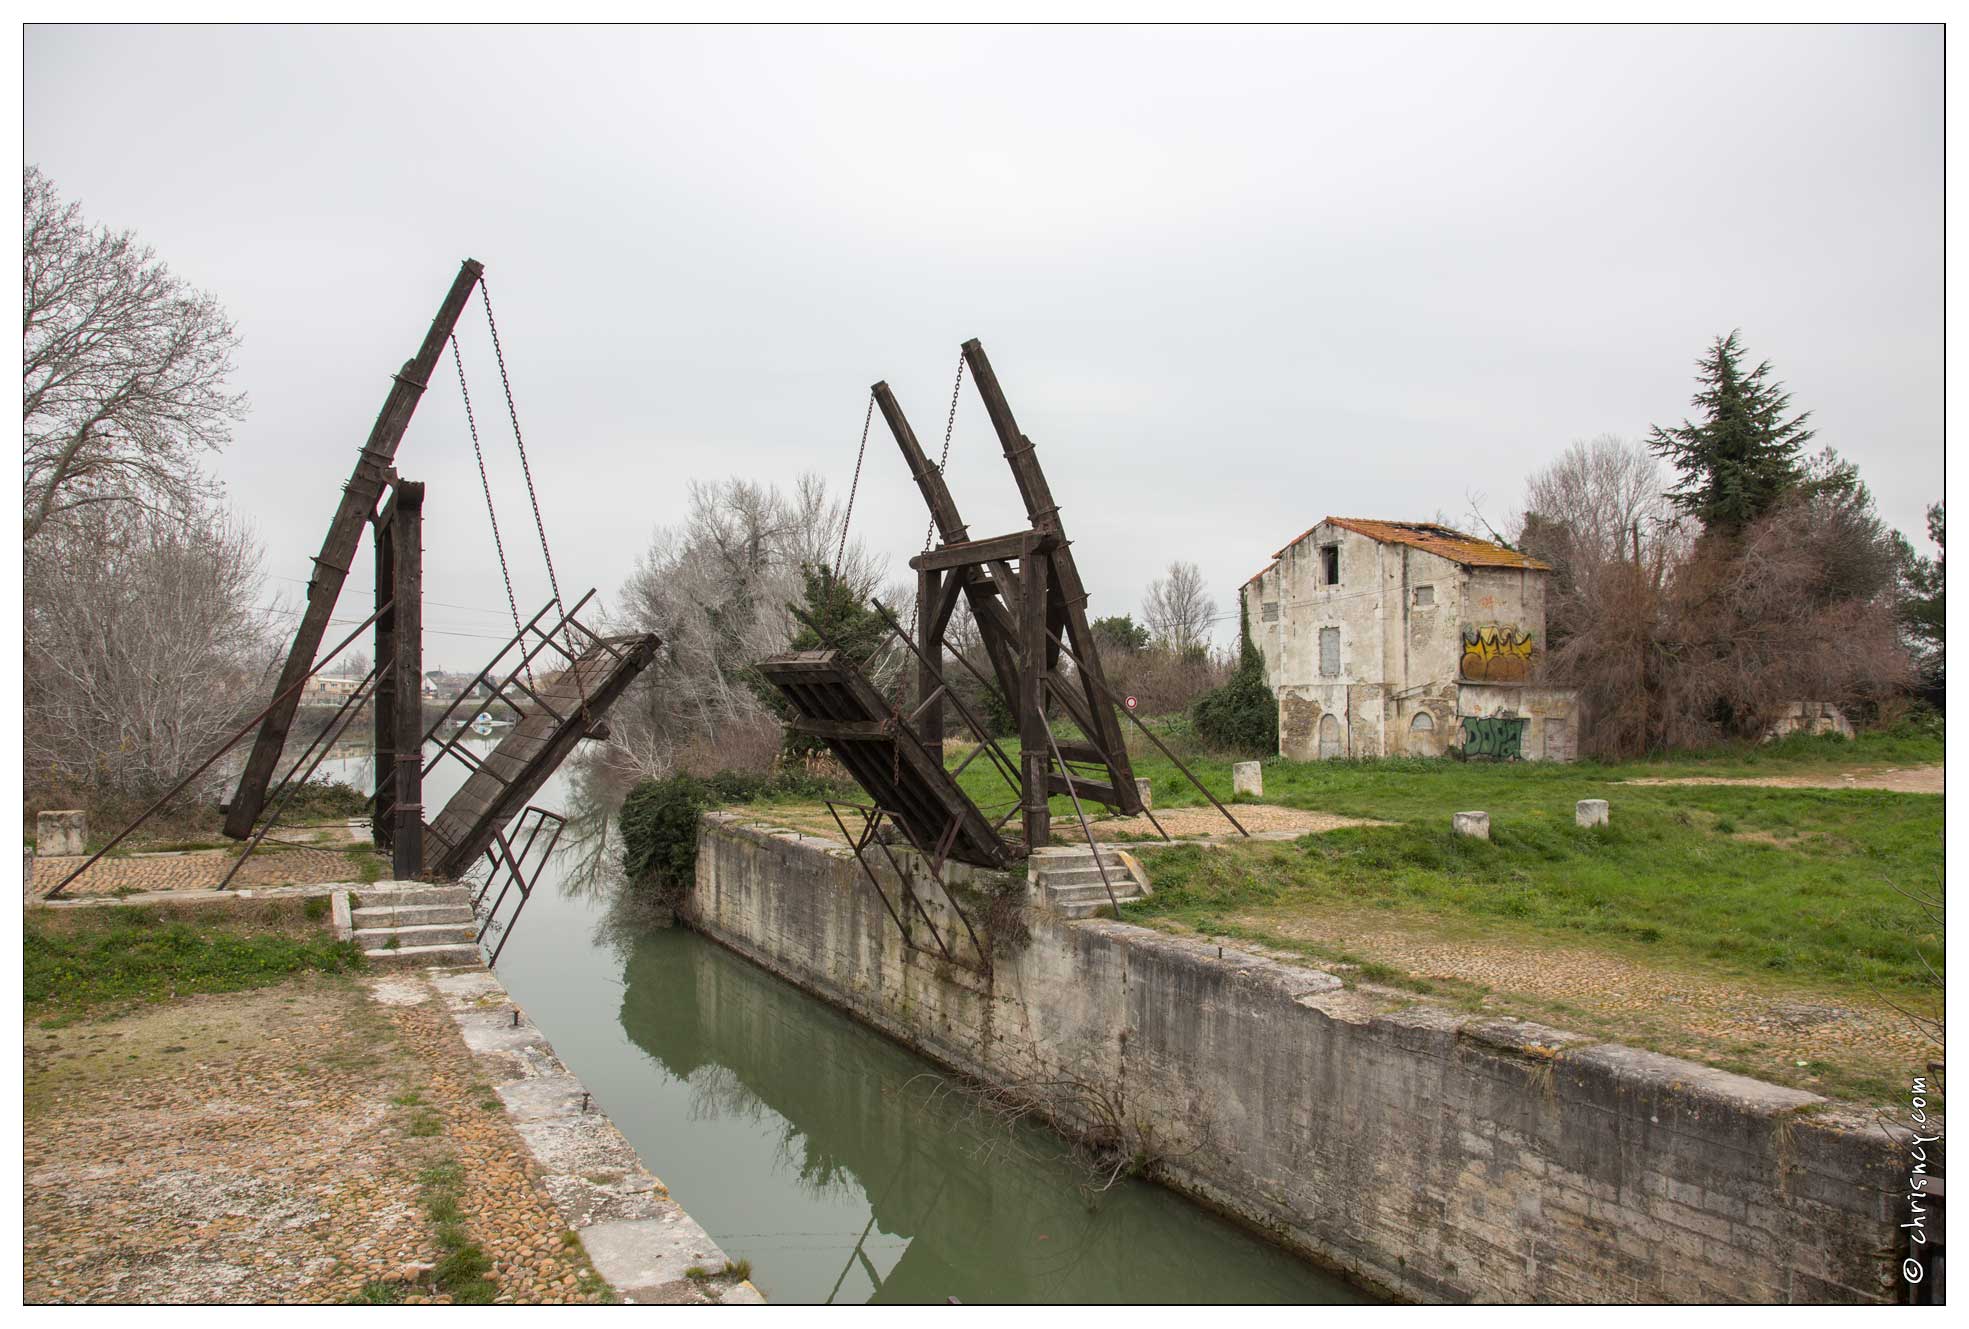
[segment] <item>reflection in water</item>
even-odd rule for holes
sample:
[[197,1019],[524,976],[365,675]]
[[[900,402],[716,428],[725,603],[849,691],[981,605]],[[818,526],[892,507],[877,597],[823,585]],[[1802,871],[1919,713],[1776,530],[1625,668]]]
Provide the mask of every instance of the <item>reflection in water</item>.
[[[944,1088],[932,1064],[687,929],[638,929],[609,907],[620,886],[611,807],[591,774],[572,763],[534,801],[569,816],[570,825],[500,963],[500,977],[680,1202],[734,1258],[749,1258],[762,1291],[781,1302],[1035,1302],[1360,1301],[1357,1291],[1160,1188],[1127,1180],[1088,1203],[1079,1186],[1084,1176],[1051,1134],[1027,1128],[1015,1140]],[[426,801],[435,805],[457,786],[445,762],[432,774]],[[344,763],[330,778],[366,781],[368,775]]]

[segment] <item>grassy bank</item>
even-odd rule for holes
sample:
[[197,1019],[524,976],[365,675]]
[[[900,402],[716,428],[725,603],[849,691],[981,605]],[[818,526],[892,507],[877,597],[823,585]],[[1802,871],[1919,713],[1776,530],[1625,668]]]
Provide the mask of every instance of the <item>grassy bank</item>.
[[142,907],[33,908],[25,913],[23,936],[24,994],[28,1014],[57,1017],[111,1003],[166,1000],[187,994],[235,991],[266,986],[307,971],[340,972],[363,967],[362,957],[353,943],[336,941],[328,925],[325,897],[190,906],[173,911]]
[[[1864,790],[1626,783],[1677,778],[1825,777],[1847,771],[1940,763],[1943,743],[1934,734],[1902,730],[1848,740],[1810,737],[1618,764],[1485,763],[1438,760],[1264,762],[1265,802],[1398,823],[1308,836],[1296,842],[1160,850],[1146,859],[1157,894],[1129,914],[1264,940],[1263,920],[1338,908],[1427,917],[1496,933],[1639,947],[1665,962],[1700,963],[1747,975],[1784,976],[1857,993],[1921,991],[1928,980],[1917,946],[1939,967],[1939,936],[1902,890],[1940,892],[1944,801],[1938,796]],[[1151,751],[1136,757],[1136,774],[1151,779],[1157,808],[1207,806],[1167,758]],[[965,770],[960,781],[981,806],[1003,805],[1009,794],[981,757]],[[1231,759],[1206,754],[1185,760],[1218,797],[1229,799]],[[1474,809],[1490,812],[1490,843],[1450,835],[1451,813]],[[1588,831],[1574,826],[1574,802],[1603,797],[1612,804],[1612,826]],[[1055,798],[1056,837],[1077,835],[1068,800]]]

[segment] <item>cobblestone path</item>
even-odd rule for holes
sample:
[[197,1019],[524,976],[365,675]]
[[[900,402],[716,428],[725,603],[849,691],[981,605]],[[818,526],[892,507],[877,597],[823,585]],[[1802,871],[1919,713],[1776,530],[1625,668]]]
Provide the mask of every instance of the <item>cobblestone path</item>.
[[454,1159],[465,1171],[462,1211],[471,1237],[490,1258],[499,1301],[575,1303],[607,1294],[584,1274],[582,1252],[563,1243],[563,1226],[496,1098],[470,1084],[463,1040],[440,1005],[388,1006],[371,998],[376,979],[316,976],[250,992],[196,997],[46,1029],[31,1021],[25,1031],[24,1258],[27,1302],[346,1302],[369,1284],[401,1281],[408,1301],[443,1301],[423,1275],[440,1256],[419,1197],[419,1173],[439,1161]]

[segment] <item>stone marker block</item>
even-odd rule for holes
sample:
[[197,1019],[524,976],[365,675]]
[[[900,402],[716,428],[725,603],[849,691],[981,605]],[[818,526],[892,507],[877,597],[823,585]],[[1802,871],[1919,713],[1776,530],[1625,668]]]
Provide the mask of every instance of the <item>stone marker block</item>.
[[1466,811],[1453,814],[1452,829],[1455,834],[1475,837],[1489,840],[1489,814],[1484,811]]
[[81,810],[42,811],[37,817],[36,844],[36,857],[79,856],[84,854],[87,835],[87,814]]
[[1234,763],[1232,767],[1234,795],[1247,794],[1254,796],[1262,796],[1263,791],[1262,767],[1260,762],[1254,761]]
[[1576,824],[1581,827],[1605,826],[1609,824],[1609,803],[1602,799],[1583,799],[1576,802]]
[[1152,808],[1151,780],[1137,777],[1135,781],[1138,796],[1144,808]]

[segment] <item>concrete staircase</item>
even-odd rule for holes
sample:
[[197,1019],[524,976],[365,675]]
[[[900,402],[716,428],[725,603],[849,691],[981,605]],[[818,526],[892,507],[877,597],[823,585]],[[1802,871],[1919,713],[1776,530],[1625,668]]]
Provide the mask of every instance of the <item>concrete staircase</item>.
[[470,889],[463,885],[431,885],[409,882],[386,882],[352,888],[351,939],[358,943],[372,967],[386,967],[482,965],[484,957],[475,941],[478,929],[471,906]]
[[1036,851],[1029,860],[1029,877],[1043,903],[1070,918],[1087,917],[1110,907],[1108,888],[1104,884],[1101,869],[1104,865],[1115,900],[1124,903],[1145,898],[1150,894],[1145,874],[1133,856],[1119,850],[1102,847],[1098,867],[1093,850],[1082,848],[1049,848]]

